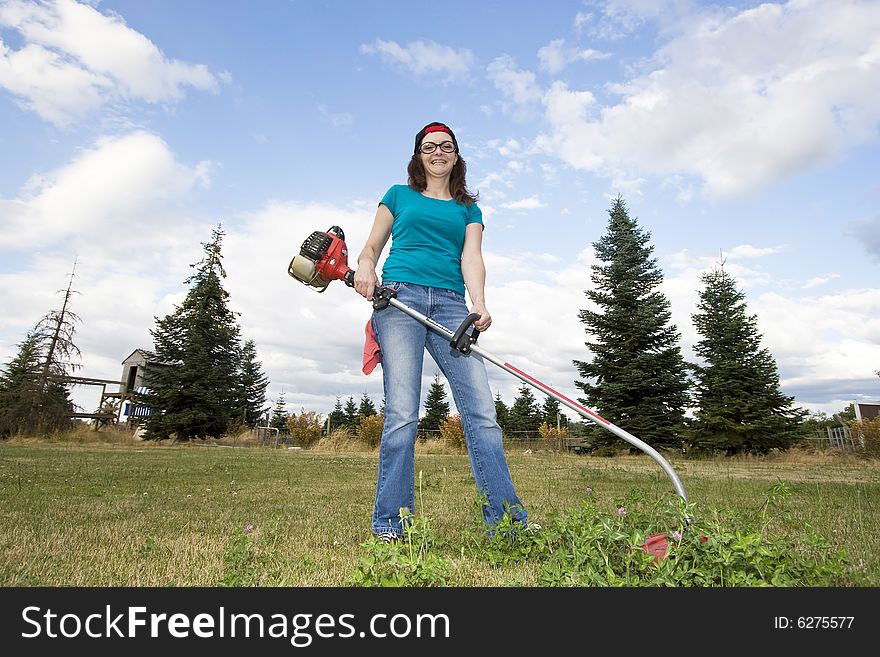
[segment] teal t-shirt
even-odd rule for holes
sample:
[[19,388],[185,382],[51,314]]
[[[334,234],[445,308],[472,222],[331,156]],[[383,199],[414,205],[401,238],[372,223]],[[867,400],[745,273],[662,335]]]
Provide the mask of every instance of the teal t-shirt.
[[455,200],[443,201],[427,197],[406,185],[393,185],[379,202],[388,208],[393,216],[391,248],[382,268],[383,281],[395,281],[453,290],[465,294],[465,288],[461,268],[461,257],[467,225],[471,223],[483,224],[481,211],[476,203],[468,206]]

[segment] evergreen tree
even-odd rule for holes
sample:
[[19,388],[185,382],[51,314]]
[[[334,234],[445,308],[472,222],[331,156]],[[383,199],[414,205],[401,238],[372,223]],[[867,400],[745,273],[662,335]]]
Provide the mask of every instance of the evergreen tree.
[[441,380],[439,372],[437,372],[430,386],[425,403],[425,415],[420,421],[418,427],[419,429],[431,431],[439,431],[441,424],[449,418],[450,406],[446,400],[447,394],[444,386]]
[[[687,365],[681,355],[677,328],[671,324],[670,302],[657,289],[662,281],[662,274],[652,256],[653,247],[649,246],[650,234],[641,229],[636,220],[630,218],[623,200],[618,196],[609,211],[610,218],[606,235],[593,244],[599,263],[592,266],[591,279],[595,287],[584,294],[599,310],[580,310],[579,317],[595,340],[586,344],[594,358],[590,361],[573,361],[583,381],[574,382],[587,396],[579,402],[596,409],[598,413],[647,443],[660,447],[679,446],[688,399]],[[596,437],[597,444],[617,440],[610,434],[601,431]]]
[[523,384],[518,390],[518,394],[510,410],[508,418],[508,427],[510,432],[514,433],[513,438],[529,437],[525,434],[533,434],[537,435],[538,429],[542,421],[542,416],[540,408],[529,385]]
[[148,368],[145,384],[150,390],[145,402],[155,411],[145,423],[147,439],[159,439],[175,436],[179,441],[199,437],[222,437],[233,418],[240,417],[241,389],[239,366],[242,362],[240,332],[235,313],[228,308],[228,294],[220,283],[226,274],[222,264],[221,252],[223,232],[219,227],[213,231],[211,241],[203,244],[204,258],[192,266],[196,272],[184,282],[192,286],[181,305],[163,319],[157,319],[157,326],[151,333],[154,339],[156,360],[166,365]]
[[500,392],[496,392],[495,401],[496,415],[497,421],[502,430],[503,433],[507,433],[509,425],[509,409],[501,397]]
[[696,411],[691,427],[694,444],[699,447],[724,450],[729,454],[743,452],[766,453],[775,448],[788,448],[793,442],[797,428],[805,412],[792,406],[794,398],[781,394],[775,360],[766,348],[762,348],[756,317],[748,314],[744,294],[736,288],[736,281],[722,266],[704,274],[700,279],[704,285],[693,321],[702,339],[694,346],[694,351],[705,363],[695,367]]
[[39,346],[36,336],[31,332],[19,346],[18,354],[4,368],[0,374],[0,438],[28,432],[33,407],[39,405],[40,374],[42,362]]
[[285,393],[282,391],[277,398],[273,408],[269,426],[278,429],[281,434],[288,433],[288,425],[287,423],[290,416],[286,409]]
[[366,392],[364,392],[360,401],[358,412],[359,419],[376,415],[377,413],[374,405],[372,401],[369,397]]
[[353,396],[350,396],[347,401],[344,410],[344,425],[349,431],[356,434],[357,432],[360,418],[358,412],[358,407],[355,402]]
[[328,428],[330,432],[346,424],[346,419],[342,404],[340,397],[337,396],[334,409],[328,416]]
[[566,427],[568,423],[568,419],[562,411],[559,401],[552,397],[546,396],[545,400],[541,409],[541,414],[542,422],[547,424],[550,428],[556,428],[558,424],[560,428]]
[[244,345],[241,354],[240,372],[239,376],[240,394],[239,406],[241,415],[245,424],[250,427],[256,427],[261,416],[266,399],[266,390],[268,383],[268,379],[263,372],[261,363],[257,359],[255,343],[251,340],[247,340]]

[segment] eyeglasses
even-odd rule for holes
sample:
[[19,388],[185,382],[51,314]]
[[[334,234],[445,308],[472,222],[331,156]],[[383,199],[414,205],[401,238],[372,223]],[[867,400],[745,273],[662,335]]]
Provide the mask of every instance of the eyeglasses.
[[438,146],[443,153],[452,153],[456,150],[453,142],[449,140],[438,143],[427,141],[421,144],[420,148],[420,152],[424,154],[429,154],[434,153]]

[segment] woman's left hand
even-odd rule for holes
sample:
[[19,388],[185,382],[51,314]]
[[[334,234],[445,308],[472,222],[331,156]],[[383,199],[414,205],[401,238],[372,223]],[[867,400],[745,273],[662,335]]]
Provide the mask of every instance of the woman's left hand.
[[481,315],[480,319],[474,322],[474,327],[478,330],[482,332],[486,330],[491,326],[492,320],[491,316],[483,303],[474,303],[469,311],[472,313],[477,313]]

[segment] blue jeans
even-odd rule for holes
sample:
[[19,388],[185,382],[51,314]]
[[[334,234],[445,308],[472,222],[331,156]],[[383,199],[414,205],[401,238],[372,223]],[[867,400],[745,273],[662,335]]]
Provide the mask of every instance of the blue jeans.
[[[502,431],[497,422],[495,404],[482,358],[473,353],[465,355],[450,346],[449,340],[392,306],[373,312],[373,329],[381,351],[385,399],[385,420],[380,446],[377,485],[371,528],[374,534],[386,532],[402,535],[401,506],[414,513],[414,449],[418,427],[424,352],[426,348],[448,381],[463,424],[470,464],[478,493],[484,495],[482,513],[491,530],[508,509],[514,519],[527,524],[527,514],[515,492],[502,443]],[[468,314],[464,296],[455,291],[407,283],[387,282],[382,286],[395,289],[401,302],[454,332]]]

